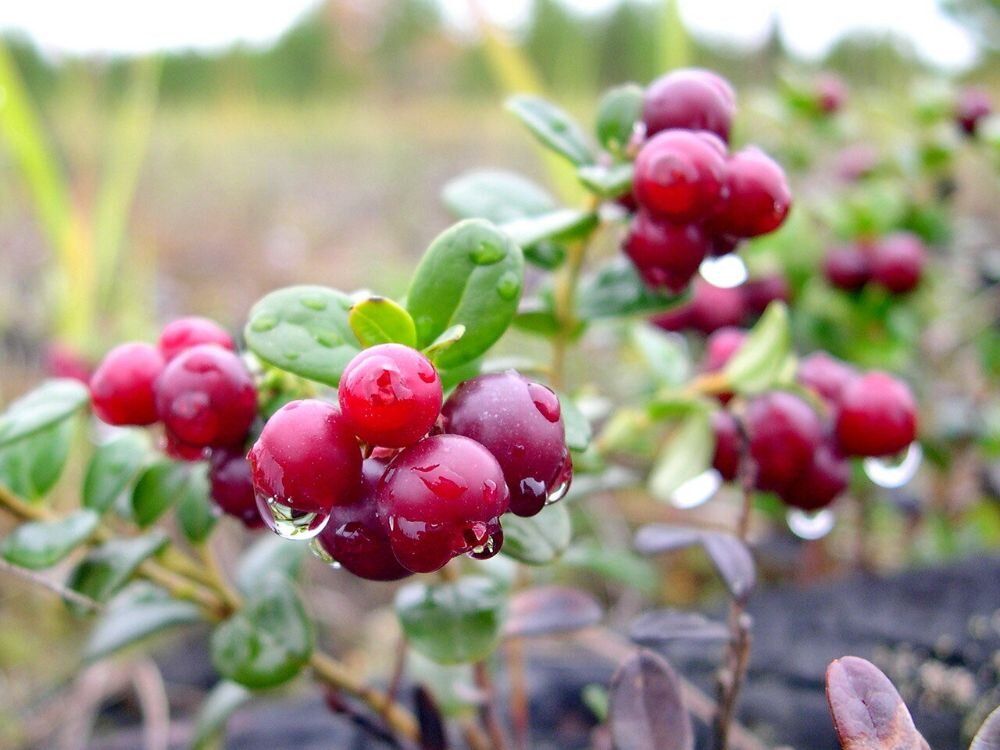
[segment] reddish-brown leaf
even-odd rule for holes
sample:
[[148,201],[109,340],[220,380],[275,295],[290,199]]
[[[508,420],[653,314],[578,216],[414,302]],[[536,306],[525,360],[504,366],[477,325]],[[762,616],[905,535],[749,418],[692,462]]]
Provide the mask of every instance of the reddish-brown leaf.
[[745,601],[756,584],[756,571],[753,558],[747,546],[738,538],[730,534],[719,532],[704,532],[702,539],[702,543],[724,583],[732,596],[739,601]]
[[510,603],[503,635],[510,637],[539,636],[585,628],[598,623],[603,615],[600,605],[587,593],[578,589],[561,586],[541,586],[515,594]]
[[694,750],[694,736],[691,720],[684,704],[679,680],[667,661],[651,651],[639,650],[617,670],[612,679],[609,698],[609,723],[615,750]]
[[643,614],[634,620],[629,627],[629,637],[639,645],[652,646],[678,640],[701,641],[725,641],[730,637],[729,628],[723,623],[708,619],[703,614],[669,609],[662,609]]

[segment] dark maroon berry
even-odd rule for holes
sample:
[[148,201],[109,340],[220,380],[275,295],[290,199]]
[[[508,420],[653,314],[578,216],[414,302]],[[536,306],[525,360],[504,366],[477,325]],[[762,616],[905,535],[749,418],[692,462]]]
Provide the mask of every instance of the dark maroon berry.
[[154,384],[165,368],[163,357],[155,347],[142,343],[127,343],[114,348],[107,354],[90,379],[91,400],[95,414],[103,421],[112,425],[129,425],[142,426],[155,423],[158,418]]
[[431,436],[400,452],[392,462],[380,481],[377,490],[378,513],[387,531],[394,555],[405,568],[414,572],[434,572],[455,556],[468,553],[486,557],[497,553],[503,540],[499,517],[509,508],[509,494],[501,468],[491,453],[479,443],[463,436],[445,434]]
[[212,453],[209,473],[211,496],[216,506],[223,512],[240,520],[247,528],[256,529],[264,525],[256,504],[250,464],[241,452],[218,450]]
[[302,513],[328,513],[334,505],[351,501],[361,481],[362,455],[351,426],[335,404],[314,399],[290,402],[277,411],[267,422],[248,456],[252,469],[253,482],[257,495]]
[[710,236],[710,241],[709,254],[713,257],[720,257],[736,251],[742,241],[741,238],[723,234],[715,233]]
[[636,266],[645,282],[653,288],[664,288],[673,292],[679,292],[685,288],[697,271],[709,248],[708,240],[699,226],[692,224],[676,224],[653,216],[641,209],[633,221],[624,245],[625,252]]
[[788,303],[792,295],[787,281],[781,274],[773,274],[748,281],[741,287],[748,312],[752,315],[761,315],[772,302],[779,301]]
[[872,280],[894,294],[903,294],[911,291],[919,285],[926,260],[926,251],[920,238],[913,234],[905,232],[899,232],[887,236],[875,245],[872,260]]
[[753,146],[732,154],[724,170],[725,177],[721,197],[709,222],[710,228],[716,232],[738,237],[749,238],[772,232],[783,223],[791,207],[791,193],[783,168],[762,151]]
[[494,456],[502,469],[510,496],[510,511],[521,516],[534,516],[555,493],[564,494],[568,486],[567,470],[571,471],[559,400],[555,393],[545,386],[527,379],[513,370],[502,373],[482,375],[462,383],[448,399],[442,411],[442,425],[445,432],[465,436],[485,446]]
[[411,572],[400,565],[392,551],[386,530],[377,514],[376,489],[388,462],[374,458],[364,460],[362,471],[362,482],[349,502],[333,506],[328,523],[317,537],[317,542],[323,550],[346,570],[361,578],[380,581],[394,581],[408,576]]
[[155,385],[157,410],[165,427],[178,441],[192,446],[215,447],[229,447],[243,444],[257,411],[257,395],[252,377],[240,358],[234,353],[212,344],[194,346],[178,354],[164,369]]
[[742,346],[746,339],[747,334],[745,330],[733,327],[724,327],[713,332],[707,339],[702,365],[703,372],[715,372],[721,370],[729,360]]
[[159,340],[159,348],[166,361],[170,361],[183,351],[202,344],[213,344],[231,351],[236,351],[235,343],[227,331],[210,319],[194,316],[176,319],[165,326]]
[[856,370],[846,363],[824,352],[815,352],[801,359],[798,367],[797,376],[798,382],[815,392],[829,404],[835,406],[839,403],[845,388],[858,374]]
[[815,86],[816,101],[821,112],[828,115],[834,114],[842,109],[847,99],[848,92],[845,83],[838,76],[831,74],[823,74],[816,78]]
[[442,385],[434,366],[423,354],[409,347],[397,344],[383,344],[364,350],[354,357],[344,370],[339,387],[339,401],[343,414],[353,427],[358,438],[367,444],[395,448],[411,445],[428,433],[438,417],[442,402]]
[[649,136],[668,129],[702,130],[712,132],[724,141],[728,141],[736,106],[735,95],[732,88],[727,81],[711,71],[696,69],[682,69],[664,75],[650,84],[646,92],[642,118]]
[[691,326],[706,335],[726,326],[737,326],[746,318],[747,310],[743,293],[740,287],[729,288],[717,287],[698,277],[693,283],[691,305]]
[[683,130],[669,130],[658,134],[644,144],[635,162],[634,191],[639,202],[646,210],[679,223],[697,222],[707,216],[717,203],[725,176],[726,166],[725,157],[708,136]]
[[915,402],[907,385],[889,374],[877,370],[854,379],[844,388],[836,418],[836,436],[841,448],[846,455],[865,456],[886,456],[898,454],[910,445],[916,438],[917,419]]
[[823,270],[824,276],[830,285],[838,289],[851,292],[859,290],[866,285],[871,278],[871,249],[860,246],[841,246],[832,248],[827,251],[823,264]]
[[742,440],[736,418],[728,410],[719,410],[712,415],[712,423],[715,436],[715,446],[712,465],[726,482],[735,480],[738,474],[741,454]]
[[955,117],[957,122],[964,133],[972,137],[976,134],[980,121],[992,113],[992,101],[990,96],[985,90],[978,88],[969,88],[962,91],[956,104]]
[[822,441],[822,425],[819,417],[809,404],[800,398],[787,392],[775,391],[754,398],[748,405],[745,418],[750,453],[756,465],[756,485],[759,489],[769,491],[780,491],[794,480],[808,467],[814,453]]
[[161,450],[169,457],[175,460],[182,461],[194,462],[202,460],[208,455],[209,449],[204,446],[191,445],[179,440],[177,437],[168,430],[164,430],[164,433],[160,445]]
[[779,496],[788,505],[806,511],[816,511],[832,503],[848,486],[851,476],[851,467],[849,461],[841,455],[835,445],[826,440],[817,449],[808,465],[800,475],[780,490]]

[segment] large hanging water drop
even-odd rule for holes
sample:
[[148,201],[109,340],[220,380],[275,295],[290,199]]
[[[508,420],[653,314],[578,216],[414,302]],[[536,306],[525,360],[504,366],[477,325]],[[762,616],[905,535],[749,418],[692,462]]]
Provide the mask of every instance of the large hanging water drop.
[[835,525],[836,515],[831,509],[826,508],[813,512],[809,512],[796,508],[791,508],[786,515],[786,521],[789,528],[797,537],[807,540],[818,540],[829,534]]
[[699,274],[708,282],[714,286],[722,288],[731,288],[739,286],[748,279],[748,270],[744,262],[737,254],[727,254],[719,257],[706,257],[699,266]]
[[309,543],[309,548],[312,554],[328,565],[331,569],[341,569],[342,565],[327,551],[318,538],[312,538]]
[[690,509],[700,506],[712,498],[718,491],[723,483],[721,475],[717,470],[711,468],[686,481],[677,487],[670,496],[670,501],[673,506],[680,509]]
[[910,444],[904,454],[890,457],[866,458],[863,463],[864,472],[873,483],[881,487],[891,489],[902,487],[914,478],[921,464],[923,456],[922,449],[918,441]]
[[256,499],[258,510],[264,522],[270,529],[283,538],[301,541],[312,539],[320,533],[326,525],[330,518],[329,514],[314,512],[305,512],[296,510],[279,502],[274,498],[258,496]]

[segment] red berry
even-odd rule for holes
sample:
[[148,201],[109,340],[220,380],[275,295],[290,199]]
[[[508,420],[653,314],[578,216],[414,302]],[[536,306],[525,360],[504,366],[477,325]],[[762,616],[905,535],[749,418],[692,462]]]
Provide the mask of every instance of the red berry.
[[823,273],[829,284],[834,287],[846,291],[857,291],[866,285],[871,278],[872,273],[870,255],[870,249],[856,246],[843,246],[832,248],[827,251],[823,264]]
[[725,79],[710,71],[698,69],[684,69],[665,74],[650,84],[646,91],[642,118],[649,136],[664,130],[673,129],[703,130],[712,132],[724,141],[728,140],[736,105],[733,89]]
[[746,339],[747,334],[745,330],[728,326],[715,331],[707,338],[704,356],[702,362],[702,370],[706,372],[715,372],[721,370],[729,360],[742,346]]
[[751,315],[761,315],[771,303],[776,301],[789,302],[791,295],[788,283],[784,277],[778,274],[773,274],[748,281],[741,287],[747,308]]
[[344,370],[339,387],[339,402],[344,415],[353,427],[358,438],[369,445],[398,448],[411,445],[429,432],[437,418],[442,404],[442,385],[435,368],[425,356],[412,348],[396,344],[383,344],[364,350],[354,357]]
[[838,76],[831,74],[824,74],[815,79],[815,89],[817,104],[823,113],[829,115],[838,112],[845,104],[848,94],[846,85]]
[[992,113],[992,103],[991,98],[985,90],[977,88],[969,88],[962,91],[956,104],[955,117],[957,122],[964,133],[970,136],[975,135],[981,120]]
[[836,418],[836,434],[840,447],[847,455],[866,456],[884,456],[897,454],[909,446],[916,438],[916,407],[912,394],[906,384],[884,372],[874,371],[854,379],[844,388]]
[[409,576],[410,572],[401,566],[393,554],[387,533],[377,513],[376,489],[388,463],[373,457],[363,462],[361,483],[349,502],[336,505],[331,510],[329,521],[317,537],[318,545],[346,570],[361,578],[380,581],[393,581]]
[[155,347],[142,343],[126,343],[112,349],[105,357],[93,374],[90,380],[91,399],[95,414],[103,421],[112,425],[131,425],[142,426],[155,423],[158,417],[153,385],[164,369],[164,359]]
[[491,453],[479,443],[463,436],[443,434],[429,437],[400,452],[392,462],[377,486],[378,513],[387,531],[394,555],[404,567],[414,572],[434,572],[455,556],[466,553],[486,557],[498,553],[503,538],[499,518],[509,508],[509,494],[501,468]]
[[784,222],[791,206],[791,192],[783,169],[764,152],[754,147],[749,147],[730,156],[724,172],[725,176],[721,197],[709,222],[711,230],[738,237],[754,237],[774,231]]
[[726,410],[719,410],[712,415],[712,423],[715,436],[715,447],[712,465],[725,481],[733,481],[738,475],[740,461],[742,441],[738,424],[734,416]]
[[822,440],[822,427],[819,416],[804,400],[787,392],[775,391],[754,398],[748,405],[745,418],[750,453],[756,465],[756,486],[761,490],[778,491],[787,486],[807,468]]
[[214,344],[230,351],[236,351],[235,343],[227,331],[213,321],[203,317],[191,316],[175,320],[165,326],[161,333],[158,346],[166,361],[170,361],[184,350],[203,344]]
[[256,415],[257,395],[252,377],[240,358],[234,353],[215,345],[198,345],[179,353],[164,369],[156,383],[156,406],[165,427],[178,441],[191,446],[214,447],[228,447],[242,444]]
[[920,238],[913,234],[905,232],[899,232],[886,236],[875,246],[872,261],[872,281],[882,286],[894,294],[903,294],[911,291],[919,285],[926,260],[926,251]]
[[789,484],[782,488],[779,493],[780,498],[788,505],[806,511],[816,511],[832,503],[847,487],[850,481],[851,469],[849,461],[842,456],[834,445],[824,441],[817,449],[805,470]]
[[797,377],[798,382],[815,392],[829,404],[835,406],[840,402],[843,393],[848,384],[858,376],[857,371],[846,363],[824,352],[815,352],[802,359],[798,366]]
[[532,516],[539,512],[554,491],[564,495],[571,477],[571,465],[559,400],[555,393],[545,386],[527,379],[512,370],[502,373],[482,375],[462,383],[449,398],[442,411],[444,432],[472,438],[484,446],[493,454],[501,468],[509,491],[511,512],[521,516]]
[[248,528],[255,529],[264,526],[256,504],[250,464],[242,453],[225,450],[217,450],[212,453],[209,474],[212,499],[217,507],[225,513],[238,519]]
[[634,185],[635,194],[641,205],[649,211],[674,221],[683,223],[700,221],[712,211],[719,198],[725,176],[726,164],[725,158],[711,138],[703,134],[682,130],[669,130],[658,134],[644,144],[636,159]]
[[675,307],[666,312],[657,314],[649,319],[653,324],[666,331],[673,332],[680,332],[692,327],[692,306],[689,304],[683,304]]
[[58,342],[52,342],[45,348],[44,368],[47,375],[51,377],[73,379],[85,384],[89,383],[93,370],[92,364],[82,355],[72,347]]
[[653,216],[641,209],[633,221],[623,249],[635,265],[646,283],[653,288],[665,288],[673,292],[678,292],[684,289],[697,271],[709,248],[708,239],[699,226],[692,224],[676,224]]
[[726,326],[737,326],[746,318],[747,310],[743,293],[740,287],[729,288],[717,287],[698,277],[693,284],[691,305],[691,326],[706,335]]
[[175,460],[182,461],[196,462],[205,458],[210,450],[204,446],[200,446],[190,445],[181,441],[173,434],[169,430],[165,430],[160,445],[161,450],[169,457]]
[[710,243],[709,254],[713,257],[720,257],[736,251],[742,241],[740,238],[724,234],[715,233],[710,236]]
[[351,426],[335,404],[313,399],[290,402],[277,411],[267,422],[249,454],[255,491],[259,497],[268,498],[301,513],[328,513],[334,505],[351,502],[361,480],[362,456]]

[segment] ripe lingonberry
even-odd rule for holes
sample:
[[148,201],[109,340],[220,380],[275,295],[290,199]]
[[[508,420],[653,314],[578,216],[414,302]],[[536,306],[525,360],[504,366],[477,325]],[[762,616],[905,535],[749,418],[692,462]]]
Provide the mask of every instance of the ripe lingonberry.
[[700,221],[711,212],[717,203],[725,176],[726,161],[712,135],[682,130],[668,130],[658,134],[644,144],[637,157],[635,164],[634,191],[641,205],[649,211],[679,223]]
[[845,104],[847,97],[847,88],[842,79],[832,74],[822,74],[815,80],[815,88],[816,100],[820,110],[825,114],[830,115],[839,111]]
[[709,221],[710,228],[714,231],[737,237],[753,237],[775,231],[784,221],[791,206],[791,193],[783,168],[762,151],[753,146],[732,154],[725,168],[722,195]]
[[681,332],[692,327],[692,308],[690,304],[682,304],[666,312],[657,314],[650,319],[653,324],[666,331],[673,332]]
[[678,224],[655,217],[641,209],[633,221],[623,249],[635,265],[646,283],[653,288],[665,288],[676,293],[683,290],[697,271],[709,248],[708,239],[700,227],[694,224]]
[[107,354],[90,379],[91,400],[95,414],[107,424],[143,426],[155,423],[158,417],[154,387],[155,382],[164,369],[164,359],[155,347],[142,343],[126,343],[114,348]]
[[841,448],[846,455],[865,456],[882,456],[898,454],[916,439],[916,408],[912,394],[905,383],[884,372],[872,371],[851,381],[843,390],[836,418],[836,436]]
[[733,481],[738,475],[741,454],[742,440],[736,418],[728,410],[720,410],[713,413],[712,418],[712,424],[715,437],[715,447],[713,456],[712,465],[725,481]]
[[353,427],[358,438],[369,445],[397,448],[411,445],[428,433],[438,417],[442,402],[442,385],[435,368],[425,356],[412,348],[397,344],[383,344],[364,350],[354,357],[344,370],[339,386],[339,402],[344,415]]
[[[715,331],[708,337],[702,362],[702,371],[707,372],[716,372],[722,370],[731,358],[742,346],[746,338],[746,334],[744,330],[733,327],[725,327]],[[734,395],[730,392],[721,392],[716,395],[722,404],[727,404]]]
[[336,405],[315,398],[287,403],[269,419],[249,454],[254,486],[257,495],[302,513],[328,513],[334,505],[351,501],[361,481],[362,455],[351,426]]
[[193,462],[203,460],[209,451],[208,447],[202,446],[190,445],[180,440],[172,433],[168,430],[164,430],[164,433],[160,442],[160,447],[164,454],[175,460]]
[[747,313],[745,297],[740,287],[729,288],[717,287],[698,277],[693,284],[691,303],[691,327],[707,335],[721,328],[729,326],[738,326],[745,318]]
[[787,280],[778,273],[747,281],[742,287],[744,298],[748,312],[752,315],[761,315],[769,305],[775,301],[789,302],[791,293]]
[[967,135],[972,136],[976,134],[980,121],[992,113],[992,99],[985,90],[978,88],[967,88],[960,93],[955,110],[955,118],[963,132]]
[[774,391],[754,398],[748,405],[745,420],[750,453],[756,465],[756,485],[760,490],[778,491],[787,486],[807,468],[822,440],[822,425],[819,417],[805,400],[786,392]]
[[736,105],[734,92],[728,82],[713,72],[699,69],[683,69],[666,74],[651,83],[646,91],[642,117],[648,136],[670,129],[704,130],[712,132],[724,141],[728,140]]
[[846,291],[857,291],[866,285],[871,278],[871,252],[870,248],[855,246],[841,246],[828,249],[823,262],[823,275],[831,286]]
[[387,461],[377,458],[369,458],[364,461],[362,469],[362,481],[349,501],[333,506],[328,523],[316,538],[316,542],[334,561],[353,574],[364,579],[380,581],[394,581],[408,576],[412,573],[400,565],[392,551],[387,532],[377,513],[376,488],[387,467]]
[[256,415],[257,395],[252,377],[240,358],[236,354],[213,344],[194,346],[178,354],[164,369],[155,385],[157,410],[165,427],[179,442],[196,447],[228,447],[242,444]]
[[779,496],[788,505],[806,511],[816,511],[832,503],[848,486],[851,475],[851,469],[849,461],[841,455],[837,447],[825,440],[817,449],[808,465],[802,473],[779,491]]
[[509,509],[509,494],[502,470],[493,455],[483,446],[471,439],[458,435],[443,434],[431,436],[400,452],[391,463],[377,486],[378,514],[386,528],[394,555],[405,568],[414,572],[434,572],[455,556],[467,553],[480,557],[491,557],[499,551],[503,538],[499,517]]
[[797,372],[797,378],[798,382],[815,392],[829,404],[834,407],[839,403],[844,390],[850,382],[858,376],[857,371],[846,363],[823,351],[811,353],[800,361]]
[[567,488],[566,466],[571,466],[558,396],[545,386],[531,381],[512,370],[502,373],[482,375],[462,383],[449,398],[442,411],[442,426],[446,433],[462,435],[480,443],[492,453],[501,467],[509,491],[511,512],[521,516],[531,516],[539,512],[554,491],[564,493]]
[[916,235],[906,232],[898,232],[887,236],[875,245],[872,261],[871,280],[895,294],[903,294],[911,291],[919,285],[926,260],[926,252],[922,241]]
[[225,513],[238,519],[248,528],[255,529],[264,526],[256,504],[250,464],[242,452],[221,449],[212,452],[209,475],[212,499],[217,507]]
[[214,344],[230,351],[236,351],[235,343],[228,332],[212,320],[203,317],[191,316],[175,320],[167,324],[163,329],[160,336],[158,346],[166,361],[170,361],[184,350],[203,344]]

